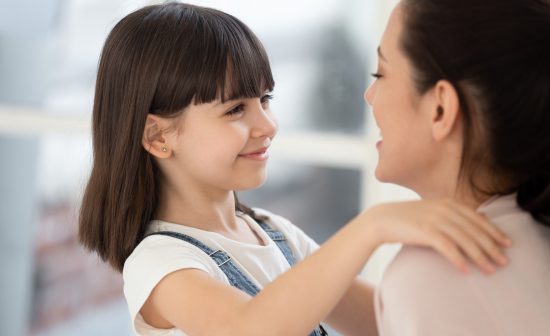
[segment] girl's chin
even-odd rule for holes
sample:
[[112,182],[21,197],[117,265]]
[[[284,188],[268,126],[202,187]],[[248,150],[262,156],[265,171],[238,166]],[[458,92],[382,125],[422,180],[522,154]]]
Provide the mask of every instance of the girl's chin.
[[258,178],[253,180],[253,179],[247,180],[249,181],[244,181],[234,188],[235,191],[246,191],[256,189],[264,185],[267,179],[265,175],[263,176]]

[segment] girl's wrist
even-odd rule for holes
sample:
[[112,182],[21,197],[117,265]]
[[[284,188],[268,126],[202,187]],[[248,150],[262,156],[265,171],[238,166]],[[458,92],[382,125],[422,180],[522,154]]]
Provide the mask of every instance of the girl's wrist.
[[357,234],[363,239],[365,251],[370,254],[375,249],[384,243],[379,231],[380,231],[379,226],[385,224],[380,220],[378,205],[368,209],[364,211],[352,220],[352,224],[357,228]]

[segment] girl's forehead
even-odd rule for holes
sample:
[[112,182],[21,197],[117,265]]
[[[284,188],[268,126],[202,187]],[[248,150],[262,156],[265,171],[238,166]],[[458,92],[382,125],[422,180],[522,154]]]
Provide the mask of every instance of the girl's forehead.
[[223,88],[222,87],[218,87],[217,99],[223,102],[240,99],[247,98],[259,97],[273,90],[273,86],[269,86],[267,82],[270,79],[264,78],[256,78],[252,81],[248,78],[243,78],[237,74],[234,74],[227,72]]

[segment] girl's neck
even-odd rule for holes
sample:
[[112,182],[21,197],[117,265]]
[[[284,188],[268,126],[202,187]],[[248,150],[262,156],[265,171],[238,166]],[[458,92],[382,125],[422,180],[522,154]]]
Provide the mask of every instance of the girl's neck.
[[163,188],[163,192],[159,201],[159,205],[155,218],[161,220],[206,231],[215,232],[233,240],[245,243],[257,245],[265,245],[260,236],[248,224],[245,219],[237,217],[235,207],[235,199],[233,191],[220,192],[219,190],[214,193],[198,192],[190,193],[188,188],[186,193],[180,193],[174,188]]
[[167,186],[163,186],[158,204],[158,208],[155,214],[155,218],[169,222],[183,225],[209,231],[214,231],[219,232],[236,230],[237,225],[237,221],[235,209],[235,199],[232,191],[200,192],[180,192],[174,188]]

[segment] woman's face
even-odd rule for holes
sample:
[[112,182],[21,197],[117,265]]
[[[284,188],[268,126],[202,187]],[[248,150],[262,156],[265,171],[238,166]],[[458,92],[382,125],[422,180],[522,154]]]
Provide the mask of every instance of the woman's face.
[[378,52],[378,72],[372,75],[377,78],[372,85],[367,89],[364,96],[367,102],[371,105],[375,121],[380,130],[381,139],[376,145],[379,156],[379,161],[375,171],[376,176],[380,181],[395,183],[412,189],[418,192],[417,187],[428,175],[434,159],[431,149],[433,144],[427,110],[429,106],[429,93],[422,95],[418,94],[413,85],[411,78],[411,66],[400,48],[399,41],[403,23],[402,5],[398,5],[392,13],[382,38]]

